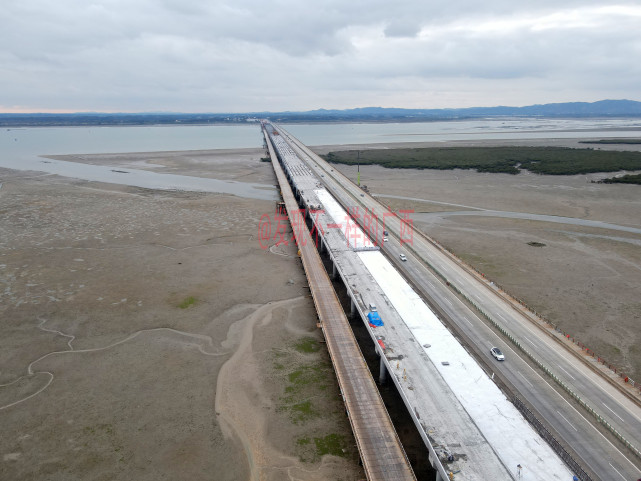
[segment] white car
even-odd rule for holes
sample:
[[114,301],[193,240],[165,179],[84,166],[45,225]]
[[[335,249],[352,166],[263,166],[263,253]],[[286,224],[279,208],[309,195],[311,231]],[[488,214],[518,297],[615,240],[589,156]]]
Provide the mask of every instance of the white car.
[[407,256],[406,258],[405,254],[400,254],[399,257],[401,260],[402,261],[407,261]]
[[491,349],[491,353],[496,360],[500,361],[504,361],[505,359],[505,357],[501,350],[497,347],[492,347]]
[[372,312],[376,312],[377,310],[377,308],[375,304],[371,303],[369,305],[369,310]]
[[382,240],[384,242],[388,242],[388,237],[383,237]]

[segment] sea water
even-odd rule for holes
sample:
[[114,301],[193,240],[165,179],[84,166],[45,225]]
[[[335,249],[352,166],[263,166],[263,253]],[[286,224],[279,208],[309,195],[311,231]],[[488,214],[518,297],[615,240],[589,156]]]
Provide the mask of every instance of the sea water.
[[[86,164],[44,159],[44,155],[149,152],[249,148],[261,148],[264,142],[258,122],[238,125],[66,127],[3,128],[0,132],[0,167],[19,170],[31,170],[88,180],[152,188],[222,192],[263,199],[275,199],[277,193],[263,185],[128,169],[126,174],[114,172],[112,166]],[[285,128],[307,145],[328,145],[492,139],[574,138],[641,137],[641,119],[488,119],[407,123],[359,123],[285,124]]]

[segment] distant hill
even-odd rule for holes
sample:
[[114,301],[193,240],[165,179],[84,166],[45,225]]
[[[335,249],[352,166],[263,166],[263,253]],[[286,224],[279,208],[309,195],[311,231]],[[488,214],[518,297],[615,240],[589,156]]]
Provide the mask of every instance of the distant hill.
[[327,110],[323,109],[298,113],[290,112],[279,114],[274,114],[288,119],[294,116],[309,117],[342,119],[357,118],[368,118],[374,120],[400,119],[415,120],[451,119],[506,116],[513,117],[641,117],[641,102],[626,100],[604,100],[591,103],[581,102],[546,104],[521,107],[498,106],[494,107],[479,107],[455,109],[406,109],[373,107],[342,110]]
[[514,107],[505,106],[452,109],[411,109],[370,107],[341,110],[329,110],[323,109],[301,112],[285,112],[215,113],[184,114],[180,113],[112,113],[34,114],[0,114],[0,126],[10,127],[15,126],[76,125],[141,125],[235,123],[253,121],[260,117],[279,122],[330,122],[345,121],[376,122],[413,122],[492,117],[588,118],[627,117],[641,117],[641,102],[629,100],[603,100],[591,103],[583,102],[560,103]]

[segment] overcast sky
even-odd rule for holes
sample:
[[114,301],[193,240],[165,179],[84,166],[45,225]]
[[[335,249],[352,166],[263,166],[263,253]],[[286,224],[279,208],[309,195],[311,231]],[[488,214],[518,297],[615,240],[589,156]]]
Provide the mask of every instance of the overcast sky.
[[225,0],[3,0],[0,12],[0,112],[100,111],[109,112],[169,111],[186,112],[251,112],[364,107],[445,108],[624,99],[641,100],[641,1],[540,0],[532,1],[508,0],[318,0],[236,1]]

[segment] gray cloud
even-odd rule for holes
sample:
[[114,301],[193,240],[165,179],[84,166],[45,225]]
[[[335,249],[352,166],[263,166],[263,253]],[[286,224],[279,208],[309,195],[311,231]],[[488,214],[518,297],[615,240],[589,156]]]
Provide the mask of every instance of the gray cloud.
[[139,111],[143,110],[220,111],[297,110],[316,108],[342,108],[373,105],[408,107],[454,107],[503,104],[520,105],[545,102],[626,98],[641,100],[639,88],[641,48],[641,7],[636,2],[578,1],[541,0],[534,5],[504,0],[448,2],[422,1],[325,1],[309,5],[292,0],[271,3],[254,1],[138,0],[59,0],[53,3],[43,0],[10,0],[0,14],[0,110]]

